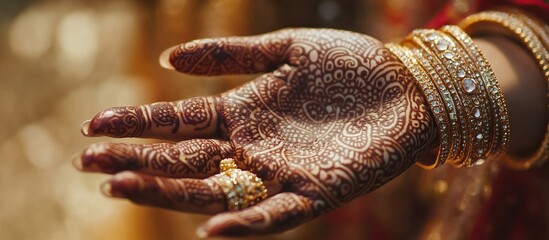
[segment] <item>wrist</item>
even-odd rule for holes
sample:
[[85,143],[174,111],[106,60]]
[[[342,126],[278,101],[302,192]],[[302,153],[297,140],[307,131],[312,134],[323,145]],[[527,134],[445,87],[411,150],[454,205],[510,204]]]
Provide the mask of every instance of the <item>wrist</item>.
[[[485,12],[469,16],[457,26],[445,26],[436,30],[416,29],[399,44],[387,44],[390,50],[394,52],[413,74],[425,96],[427,104],[435,118],[439,137],[439,153],[434,162],[428,161],[429,165],[425,165],[425,159],[420,163],[428,167],[435,167],[447,161],[457,166],[469,166],[484,162],[480,160],[501,158],[506,166],[516,169],[527,169],[535,165],[539,165],[549,157],[549,135],[545,134],[545,126],[547,122],[547,90],[545,80],[549,80],[549,34],[542,24],[521,13]],[[477,38],[472,40],[467,34],[471,34]]]

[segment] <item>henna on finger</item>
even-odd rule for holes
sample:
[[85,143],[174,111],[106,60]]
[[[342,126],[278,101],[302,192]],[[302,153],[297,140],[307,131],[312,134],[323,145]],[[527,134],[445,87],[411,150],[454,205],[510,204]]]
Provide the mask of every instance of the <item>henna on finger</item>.
[[215,236],[236,237],[249,235],[268,234],[279,233],[297,226],[314,218],[317,214],[313,210],[314,201],[294,193],[280,193],[271,197],[257,205],[240,211],[219,214],[213,217],[197,231],[200,237],[211,237]]
[[212,214],[221,212],[226,209],[225,197],[223,191],[218,187],[214,185],[208,185],[204,180],[194,179],[176,179],[159,177],[155,177],[143,174],[139,174],[131,172],[123,172],[117,174],[110,180],[106,182],[102,185],[102,192],[108,196],[119,198],[126,198],[137,204],[145,205],[187,212],[206,214]]
[[273,70],[282,64],[288,48],[291,42],[289,34],[291,31],[283,30],[271,33],[257,36],[243,37],[231,37],[197,40],[179,45],[172,50],[168,61],[160,60],[163,62],[168,62],[178,71],[190,74],[199,75],[243,74],[265,72]]
[[216,107],[217,101],[215,97],[197,97],[174,102],[162,102],[139,106],[117,107],[110,108],[99,113],[90,120],[85,122],[82,127],[82,133],[87,136],[133,137],[143,137],[180,140],[198,137],[208,138],[218,136],[220,131],[218,115]]
[[92,172],[115,173],[127,170],[132,170],[158,176],[172,177],[203,178],[216,174],[219,170],[219,161],[234,155],[231,145],[226,141],[210,139],[194,139],[173,144],[169,143],[147,144],[103,143],[92,144],[79,156],[73,161],[76,167],[83,171]]

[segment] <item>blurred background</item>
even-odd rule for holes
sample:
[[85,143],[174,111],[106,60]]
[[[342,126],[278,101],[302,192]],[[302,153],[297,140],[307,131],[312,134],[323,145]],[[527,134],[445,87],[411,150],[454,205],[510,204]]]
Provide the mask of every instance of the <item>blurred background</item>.
[[[2,0],[0,4],[0,101],[2,108],[0,121],[0,239],[195,239],[195,230],[208,217],[137,206],[127,201],[108,199],[99,192],[99,185],[109,176],[98,174],[82,174],[72,167],[71,158],[89,144],[100,141],[147,142],[154,140],[86,138],[80,134],[80,124],[99,111],[112,106],[142,104],[218,93],[249,80],[254,76],[194,77],[160,69],[157,59],[162,50],[176,44],[198,38],[258,34],[286,27],[327,27],[351,30],[371,35],[383,41],[393,40],[426,23],[446,2],[442,0],[405,1],[343,0],[160,0],[156,1],[134,0],[82,0],[14,1]],[[443,168],[434,173],[414,168],[381,189],[315,221],[283,234],[264,238],[269,239],[441,239],[440,235],[432,225],[433,203],[443,203],[450,183],[447,177],[451,170]],[[481,183],[471,190],[476,195],[490,193]],[[476,171],[490,174],[489,166]],[[459,5],[465,1],[452,1]]]

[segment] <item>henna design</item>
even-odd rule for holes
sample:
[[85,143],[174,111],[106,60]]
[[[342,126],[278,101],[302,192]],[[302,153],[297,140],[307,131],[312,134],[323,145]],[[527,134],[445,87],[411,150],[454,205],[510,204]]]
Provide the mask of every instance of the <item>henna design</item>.
[[91,136],[132,137],[157,137],[167,139],[187,139],[201,135],[212,135],[218,130],[216,109],[215,104],[215,99],[211,97],[199,97],[178,101],[173,103],[167,102],[161,102],[148,105],[110,108],[96,115],[91,121],[89,127],[89,131],[82,131]]
[[[224,129],[227,139],[231,146],[223,151],[235,157],[240,167],[261,177],[273,196],[256,206],[236,213],[228,213],[214,217],[223,219],[206,225],[211,234],[237,235],[248,233],[267,233],[286,230],[342,205],[361,195],[374,190],[397,176],[409,167],[433,144],[436,134],[432,115],[425,106],[425,100],[412,76],[395,56],[378,41],[365,35],[344,31],[325,29],[288,29],[260,36],[197,40],[174,49],[169,60],[177,70],[188,74],[211,75],[261,72],[277,68],[273,72],[265,74],[249,83],[213,98],[197,98],[173,104],[174,112],[166,108],[150,109],[165,103],[122,109],[138,119],[132,128],[119,123],[124,114],[114,117],[95,117],[91,124],[91,129],[99,128],[103,134],[118,129],[116,136],[155,136],[170,138],[176,122],[173,113],[178,116],[179,129],[176,134],[182,138],[212,137],[211,133]],[[159,175],[181,172],[188,175],[190,171],[170,164],[182,146],[158,145],[147,150],[156,161],[147,161],[147,168],[159,170],[153,173]],[[148,197],[173,191],[178,193],[162,198],[180,202],[186,196],[196,194],[187,187],[179,187],[175,181],[164,185],[162,192],[153,187]],[[209,147],[193,144],[193,151],[203,150],[205,155],[192,165],[207,175],[214,175],[216,166],[203,164],[217,155]],[[178,209],[172,204],[146,198],[145,203]],[[203,199],[216,199],[220,197],[197,186],[197,190],[212,196],[196,195]],[[122,152],[117,154],[109,153],[109,157],[136,156],[129,152]],[[139,147],[128,146],[128,151],[137,151]],[[142,194],[132,199],[138,202]]]
[[233,150],[229,143],[225,141],[206,139],[195,139],[185,141],[175,144],[164,143],[144,145],[138,144],[112,143],[100,143],[94,144],[87,148],[77,160],[81,162],[77,163],[83,169],[87,171],[93,171],[109,173],[115,173],[127,170],[133,170],[160,176],[177,177],[207,177],[219,172],[218,161],[233,156]]
[[[415,159],[427,150],[436,134],[431,115],[425,107],[424,99],[410,74],[400,62],[376,40],[360,34],[334,30],[286,30],[292,40],[286,55],[288,64],[222,96],[221,116],[226,125],[230,140],[234,146],[237,159],[241,159],[243,167],[259,175],[263,180],[281,184],[284,190],[298,193],[314,202],[307,216],[317,216],[338,207],[359,196],[375,189],[397,176],[414,163]],[[283,221],[279,222],[273,221],[280,215],[293,214],[301,210],[289,208],[272,214],[264,219],[271,219],[271,231],[291,228],[293,224]],[[216,63],[201,63],[215,67]]]
[[[264,234],[281,232],[287,229],[287,226],[297,226],[313,218],[312,209],[313,202],[309,199],[293,193],[280,193],[253,207],[236,212],[221,214],[212,218],[205,226],[208,232],[212,235],[220,235],[234,237],[246,235],[247,232],[266,233]],[[217,225],[210,224],[213,222],[222,222]]]
[[163,104],[159,103],[161,104],[153,104],[150,109],[152,121],[155,125],[157,127],[174,126],[170,133],[176,133],[179,128],[179,121],[173,106],[170,104]]
[[290,43],[290,39],[284,36],[286,32],[274,32],[272,33],[257,37],[240,37],[198,40],[184,44],[178,47],[171,53],[170,62],[174,67],[180,71],[192,74],[208,75],[231,74],[239,74],[268,71],[280,65],[280,61]]
[[104,191],[109,195],[117,197],[123,197],[137,203],[147,205],[190,212],[205,213],[214,213],[219,212],[223,208],[225,200],[222,189],[208,186],[203,180],[191,179],[171,179],[127,172],[123,172],[116,175],[108,184]]
[[195,131],[203,130],[208,128],[212,126],[212,124],[217,124],[217,122],[214,122],[216,114],[215,112],[215,108],[212,104],[214,100],[211,98],[194,98],[187,101],[179,101],[178,106],[181,112],[183,124],[187,126],[193,126]]
[[[147,124],[144,116],[143,109],[139,107],[131,107],[119,108],[115,107],[106,110],[96,115],[91,121],[89,131],[83,131],[91,134],[92,135],[97,135],[116,136],[123,137],[140,136],[146,128],[150,128],[150,125]],[[109,119],[109,121],[102,121],[102,119]]]

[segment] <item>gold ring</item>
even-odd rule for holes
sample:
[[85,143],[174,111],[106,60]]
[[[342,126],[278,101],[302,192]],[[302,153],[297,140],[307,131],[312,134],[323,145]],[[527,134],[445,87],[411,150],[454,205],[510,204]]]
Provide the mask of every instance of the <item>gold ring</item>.
[[220,173],[211,178],[222,190],[226,196],[227,204],[227,209],[230,211],[234,211],[246,208],[254,205],[262,201],[267,198],[267,190],[261,179],[251,172],[239,169],[232,158],[228,158],[220,161]]

